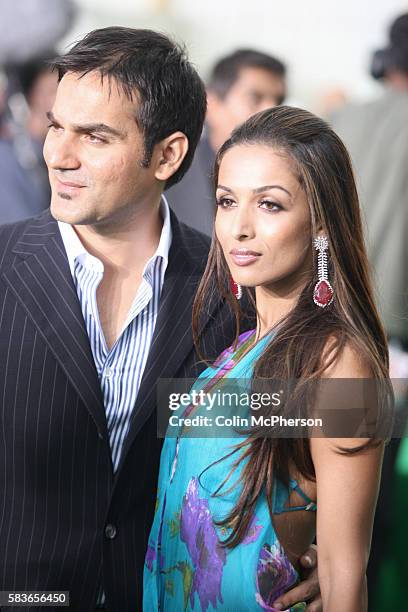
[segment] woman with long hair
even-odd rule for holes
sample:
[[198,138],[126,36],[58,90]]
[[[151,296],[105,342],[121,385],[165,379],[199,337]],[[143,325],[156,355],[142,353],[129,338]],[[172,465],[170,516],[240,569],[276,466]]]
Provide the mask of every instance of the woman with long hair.
[[[313,408],[308,382],[335,379],[372,379],[388,386],[388,354],[386,340],[373,299],[356,190],[349,156],[341,141],[325,122],[305,110],[282,106],[259,113],[237,128],[219,151],[214,165],[217,208],[214,236],[205,273],[198,290],[193,311],[193,332],[198,345],[201,314],[216,289],[236,313],[237,339],[197,380],[193,389],[212,393],[234,379],[249,390],[268,381],[292,381],[291,398],[280,404],[281,415],[294,414],[293,407]],[[145,563],[145,610],[278,610],[274,602],[298,581],[298,556],[317,537],[319,578],[325,612],[363,612],[367,610],[366,571],[384,444],[378,436],[360,438],[315,436],[298,438],[273,437],[256,427],[248,429],[242,438],[194,437],[181,429],[177,437],[166,437],[162,453],[157,506]],[[239,298],[243,290],[256,303],[256,329],[240,333],[242,317]],[[194,403],[183,413],[190,417],[205,412],[207,407]],[[307,610],[305,601],[290,610]]]

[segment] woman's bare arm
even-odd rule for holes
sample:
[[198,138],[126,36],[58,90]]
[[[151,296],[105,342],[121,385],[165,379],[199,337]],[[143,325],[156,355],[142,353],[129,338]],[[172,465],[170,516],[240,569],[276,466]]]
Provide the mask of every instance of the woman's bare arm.
[[[311,451],[316,473],[317,495],[317,534],[319,579],[323,602],[323,609],[328,612],[365,612],[367,608],[366,570],[370,549],[374,512],[378,494],[383,452],[383,443],[353,455],[339,454],[339,448],[352,448],[368,441],[364,439],[326,438],[311,438]],[[332,378],[370,378],[370,373],[361,361],[356,352],[346,347],[336,364],[331,367],[328,376]]]

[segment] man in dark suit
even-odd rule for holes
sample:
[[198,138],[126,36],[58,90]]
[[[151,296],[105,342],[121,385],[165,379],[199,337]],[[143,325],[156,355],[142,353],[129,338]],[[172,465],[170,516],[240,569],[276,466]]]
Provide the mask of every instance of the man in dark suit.
[[[196,377],[201,368],[191,337],[191,308],[196,287],[206,263],[209,245],[206,237],[179,223],[162,196],[162,189],[178,181],[189,166],[201,132],[205,111],[205,92],[201,81],[181,49],[163,35],[149,31],[115,27],[93,31],[56,62],[60,80],[44,150],[52,189],[51,209],[37,218],[0,228],[0,440],[0,591],[70,591],[70,609],[82,612],[102,608],[115,612],[141,611],[143,564],[153,512],[161,441],[157,439],[156,386],[157,378]],[[201,340],[203,351],[211,358],[232,342],[234,334],[232,319],[216,295],[202,318]],[[314,596],[318,590],[315,574],[294,590],[294,597]],[[321,610],[318,594],[310,610]]]

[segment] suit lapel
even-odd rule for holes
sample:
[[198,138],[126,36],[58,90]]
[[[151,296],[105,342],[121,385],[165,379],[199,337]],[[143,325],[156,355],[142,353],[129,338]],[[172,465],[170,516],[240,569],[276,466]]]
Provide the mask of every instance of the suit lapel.
[[[203,244],[197,246],[197,240],[186,234],[173,213],[171,219],[173,237],[169,257],[152,344],[147,361],[125,444],[122,454],[118,473],[135,438],[156,405],[156,387],[158,378],[171,378],[176,374],[183,362],[194,347],[192,335],[192,307],[199,280],[203,273],[207,259],[207,253]],[[203,326],[220,303],[217,299],[208,310],[208,317],[201,322]]]
[[51,350],[93,418],[100,433],[106,436],[106,421],[100,387],[78,298],[57,224],[48,211],[27,225],[26,230],[14,247],[13,251],[17,256],[12,267],[3,274],[5,280]]
[[[13,248],[16,258],[14,263],[2,276],[35,325],[81,398],[96,424],[100,434],[107,435],[106,418],[100,386],[80,306],[57,224],[48,211],[27,225],[26,230]],[[173,236],[153,339],[125,444],[118,472],[135,438],[156,405],[156,386],[158,378],[172,378],[193,348],[191,325],[191,312],[196,289],[205,267],[207,254],[203,244],[198,245],[196,236],[184,231],[172,213],[171,219]],[[214,300],[202,322],[203,326],[220,304],[218,300]]]

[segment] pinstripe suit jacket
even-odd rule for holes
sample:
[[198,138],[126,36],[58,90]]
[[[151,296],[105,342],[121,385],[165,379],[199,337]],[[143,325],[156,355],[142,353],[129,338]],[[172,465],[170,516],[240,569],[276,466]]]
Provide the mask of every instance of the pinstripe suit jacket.
[[[158,377],[195,377],[202,368],[194,351],[191,333],[191,307],[197,284],[207,260],[208,239],[172,218],[173,240],[152,344],[118,471],[113,475],[104,407],[98,380],[80,307],[56,221],[47,211],[37,218],[0,228],[0,590],[70,590],[71,609],[83,612],[94,609],[99,585],[103,584],[109,609],[116,612],[141,611],[141,587],[143,563],[153,511],[161,443],[156,434],[155,385]],[[223,305],[215,298],[209,306],[202,334],[204,350],[214,357],[233,340],[233,324]]]

